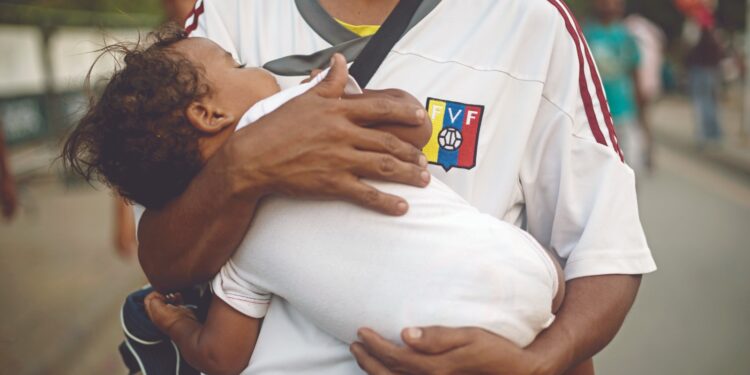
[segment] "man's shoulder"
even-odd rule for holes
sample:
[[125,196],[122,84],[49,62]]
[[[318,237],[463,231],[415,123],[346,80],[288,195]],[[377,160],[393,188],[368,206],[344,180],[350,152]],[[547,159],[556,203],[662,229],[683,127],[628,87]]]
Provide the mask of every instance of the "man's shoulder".
[[419,31],[406,36],[404,41],[395,47],[393,51],[417,54],[440,62],[453,61],[484,72],[503,72],[515,77],[531,81],[545,81],[547,74],[547,63],[557,46],[559,34],[568,35],[564,25],[566,21],[574,23],[572,18],[564,19],[562,15],[567,15],[567,9],[561,0],[446,0],[442,0],[432,13],[427,16],[415,29]]
[[[429,16],[430,33],[444,40],[450,36],[460,35],[465,39],[471,39],[470,45],[501,45],[505,48],[519,48],[523,50],[534,50],[536,58],[554,47],[555,41],[561,35],[567,36],[569,31],[578,27],[578,22],[563,0],[472,0],[471,2],[459,0],[442,0],[435,13]],[[519,57],[525,54],[513,51]],[[467,26],[471,31],[467,33]]]
[[470,2],[463,0],[441,0],[441,6],[456,9],[461,9],[461,11],[455,13],[457,18],[462,16],[460,15],[472,12],[486,16],[489,15],[502,14],[507,16],[516,17],[523,16],[517,21],[526,22],[550,22],[560,18],[560,12],[557,8],[567,9],[564,0],[474,0]]

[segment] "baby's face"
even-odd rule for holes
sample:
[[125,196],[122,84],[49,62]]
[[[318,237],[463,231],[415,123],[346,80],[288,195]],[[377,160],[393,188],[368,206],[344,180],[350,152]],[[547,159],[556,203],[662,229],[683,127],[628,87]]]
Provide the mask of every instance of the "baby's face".
[[189,38],[175,44],[173,48],[181,53],[198,66],[203,66],[205,70],[205,76],[211,87],[211,98],[217,102],[237,120],[254,104],[260,100],[279,92],[280,88],[273,75],[263,69],[254,67],[244,68],[230,54],[215,43],[205,38]]

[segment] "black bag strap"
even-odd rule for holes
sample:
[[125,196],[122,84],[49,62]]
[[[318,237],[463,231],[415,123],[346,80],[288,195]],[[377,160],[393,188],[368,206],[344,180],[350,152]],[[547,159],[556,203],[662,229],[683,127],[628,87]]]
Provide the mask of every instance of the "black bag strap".
[[397,5],[360,53],[350,68],[349,72],[361,87],[365,88],[388,54],[396,43],[400,40],[417,10],[421,4],[423,0],[400,0]]

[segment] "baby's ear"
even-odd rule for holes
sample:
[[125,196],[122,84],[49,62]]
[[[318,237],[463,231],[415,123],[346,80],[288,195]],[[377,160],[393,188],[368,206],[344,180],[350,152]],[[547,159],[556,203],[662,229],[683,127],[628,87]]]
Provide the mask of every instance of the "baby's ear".
[[187,118],[191,125],[202,132],[213,134],[221,131],[235,122],[235,118],[228,112],[206,101],[194,101],[188,107],[186,113]]

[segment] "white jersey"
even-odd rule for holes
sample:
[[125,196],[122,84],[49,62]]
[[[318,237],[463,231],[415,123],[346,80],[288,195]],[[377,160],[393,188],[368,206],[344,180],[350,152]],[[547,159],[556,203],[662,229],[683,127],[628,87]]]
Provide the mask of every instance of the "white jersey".
[[[566,279],[605,274],[644,274],[656,269],[639,220],[633,171],[624,164],[598,74],[579,27],[562,0],[459,0],[423,1],[420,17],[391,51],[367,88],[400,88],[423,101],[433,122],[434,134],[425,151],[433,164],[432,173],[477,209],[525,229],[544,246],[556,252],[564,262]],[[300,63],[322,61],[321,54],[335,46],[349,58],[357,38],[322,11],[316,1],[288,0],[199,0],[185,27],[194,35],[210,38],[232,53],[237,59],[252,66],[274,66],[274,72],[299,75],[278,77],[282,87],[290,87],[301,80]],[[350,373],[356,369],[346,345],[317,329],[313,323],[281,299],[273,299],[252,361],[259,373]]]
[[324,331],[343,342],[354,343],[358,328],[368,326],[394,342],[400,342],[400,332],[405,327],[438,325],[455,327],[478,326],[504,337],[522,347],[527,345],[552,322],[551,305],[557,289],[557,272],[551,258],[533,238],[516,226],[479,212],[439,180],[435,180],[424,189],[398,184],[375,182],[376,187],[411,200],[411,210],[406,216],[393,218],[345,202],[304,200],[281,197],[266,198],[259,206],[249,231],[236,253],[211,283],[214,294],[238,311],[251,317],[262,318],[267,314],[272,294],[282,297]]
[[[251,317],[265,317],[273,294],[282,297],[326,332],[344,342],[355,342],[357,330],[363,326],[373,328],[389,340],[399,341],[402,327],[438,325],[458,327],[472,326],[484,328],[506,338],[520,346],[526,346],[552,322],[551,304],[558,288],[558,275],[552,259],[532,237],[517,227],[478,211],[438,179],[423,189],[394,183],[370,182],[383,191],[402,196],[411,203],[409,214],[393,218],[345,202],[301,200],[283,197],[268,197],[259,206],[250,229],[238,250],[213,281],[212,289],[216,295],[237,310]],[[321,80],[325,72],[313,82],[283,91],[256,104],[243,117],[238,129],[255,121]],[[352,78],[351,85],[358,89]]]

